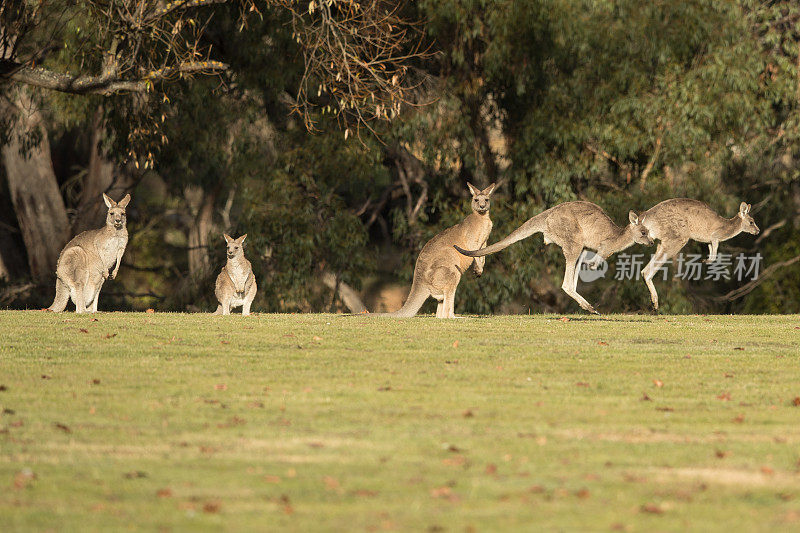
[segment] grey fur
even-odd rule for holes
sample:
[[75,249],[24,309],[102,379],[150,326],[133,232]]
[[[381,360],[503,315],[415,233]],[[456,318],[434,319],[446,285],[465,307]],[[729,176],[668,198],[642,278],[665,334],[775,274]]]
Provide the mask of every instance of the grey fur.
[[472,211],[462,222],[443,231],[435,236],[424,245],[415,264],[414,276],[408,298],[400,310],[393,313],[368,315],[371,316],[414,317],[430,295],[438,301],[436,318],[455,318],[454,307],[455,293],[463,273],[471,266],[478,277],[482,274],[485,263],[483,258],[466,258],[455,251],[453,246],[476,247],[485,246],[492,228],[492,223],[489,215],[490,197],[496,187],[494,183],[482,191],[467,183],[472,196],[471,205]]
[[598,205],[589,202],[577,201],[563,203],[546,210],[528,220],[505,238],[488,247],[471,251],[455,246],[458,251],[470,257],[484,256],[501,250],[516,242],[539,232],[543,233],[545,244],[555,243],[562,248],[566,263],[565,274],[561,288],[584,309],[592,313],[598,313],[576,290],[583,249],[595,250],[597,256],[589,267],[597,268],[603,260],[635,243],[652,245],[653,241],[640,219],[632,210],[629,214],[629,224],[624,227],[617,226]]
[[660,266],[675,256],[687,243],[690,239],[709,244],[709,256],[705,262],[710,263],[716,259],[719,242],[727,240],[743,232],[758,234],[760,230],[749,213],[752,206],[744,202],[740,203],[739,213],[730,219],[719,216],[707,204],[693,199],[678,198],[664,201],[651,208],[642,215],[644,222],[653,238],[660,240],[656,253],[642,272],[646,284],[649,290],[654,308],[658,309],[658,296],[652,280]]
[[220,303],[214,314],[229,315],[232,308],[242,306],[242,316],[249,316],[251,304],[257,294],[257,285],[252,270],[252,264],[244,257],[243,243],[247,235],[243,235],[236,239],[224,234],[227,245],[227,262],[216,279],[215,294]]
[[77,313],[89,312],[97,312],[99,294],[105,280],[109,277],[108,269],[115,267],[110,276],[113,280],[118,272],[121,259],[128,241],[125,210],[130,200],[129,193],[118,203],[103,193],[103,198],[108,208],[106,224],[103,228],[82,232],[69,241],[59,256],[56,272],[56,294],[49,311],[62,312],[66,307],[70,299],[75,303]]

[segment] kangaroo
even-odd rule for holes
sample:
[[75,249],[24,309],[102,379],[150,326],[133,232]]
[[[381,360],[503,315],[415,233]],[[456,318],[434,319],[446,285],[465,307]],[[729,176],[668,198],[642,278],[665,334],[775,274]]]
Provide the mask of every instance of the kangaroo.
[[115,267],[110,276],[114,280],[119,270],[121,259],[128,241],[128,235],[126,225],[126,208],[131,198],[129,194],[117,203],[104,193],[103,199],[108,209],[106,225],[100,229],[84,231],[68,242],[58,258],[56,273],[56,293],[53,303],[47,310],[62,313],[71,298],[76,308],[76,313],[97,312],[99,294],[104,282],[109,276],[108,269]]
[[214,314],[229,315],[231,308],[242,306],[242,316],[249,316],[252,302],[256,296],[257,286],[251,264],[244,256],[243,243],[248,234],[244,234],[235,240],[225,233],[224,236],[227,246],[227,262],[216,279],[215,295],[220,303]]
[[750,214],[751,205],[742,201],[737,215],[729,219],[720,216],[704,203],[693,199],[678,198],[663,201],[642,214],[645,224],[653,238],[660,240],[656,252],[643,271],[644,280],[649,290],[654,309],[658,310],[658,296],[652,280],[660,266],[675,256],[687,243],[690,239],[709,244],[709,256],[704,262],[709,263],[715,262],[719,242],[730,239],[742,232],[750,233],[756,235],[760,231]]
[[453,246],[476,247],[485,246],[492,228],[492,222],[489,215],[490,198],[497,184],[493,184],[481,191],[468,182],[468,187],[472,197],[471,204],[472,212],[461,222],[437,234],[424,245],[416,261],[411,289],[408,297],[401,309],[392,313],[376,313],[369,316],[384,316],[405,318],[414,317],[430,295],[438,301],[436,318],[455,318],[454,307],[455,293],[463,273],[471,266],[478,277],[483,273],[485,258],[468,259],[454,251]]
[[603,261],[613,254],[627,248],[635,243],[652,245],[653,241],[642,221],[633,211],[629,212],[629,225],[625,227],[618,227],[600,207],[590,202],[576,201],[559,204],[529,219],[505,238],[488,247],[472,251],[456,246],[457,250],[466,256],[473,257],[484,256],[501,250],[516,242],[539,232],[543,233],[545,244],[554,243],[561,247],[566,261],[566,266],[562,289],[585,310],[591,313],[600,314],[577,291],[578,274],[583,260],[583,249],[595,250],[597,254],[588,266],[594,269],[598,268]]

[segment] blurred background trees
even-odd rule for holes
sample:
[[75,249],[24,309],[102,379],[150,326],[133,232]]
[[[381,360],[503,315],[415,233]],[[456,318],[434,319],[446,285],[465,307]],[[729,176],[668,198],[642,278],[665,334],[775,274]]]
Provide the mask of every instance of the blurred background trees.
[[[598,1],[424,0],[408,3],[368,0],[298,1],[286,0],[131,1],[75,2],[11,1],[0,7],[0,136],[0,306],[42,306],[50,303],[55,257],[71,235],[104,222],[99,193],[134,195],[129,217],[130,239],[122,273],[103,295],[108,309],[213,310],[213,277],[225,260],[221,232],[248,233],[248,254],[259,278],[258,311],[320,311],[392,307],[402,302],[419,248],[432,236],[468,213],[466,183],[501,183],[492,205],[495,241],[541,210],[563,201],[585,199],[598,203],[621,225],[630,209],[643,210],[666,198],[688,196],[706,201],[726,217],[734,215],[740,200],[749,202],[763,233],[726,242],[726,252],[762,253],[768,273],[758,283],[669,280],[658,284],[666,312],[800,312],[800,185],[797,160],[800,120],[800,7],[789,1]],[[525,312],[576,310],[560,290],[564,259],[538,235],[489,258],[483,278],[463,277],[456,312]],[[648,299],[642,282],[603,279],[580,289],[605,312],[646,310]]]

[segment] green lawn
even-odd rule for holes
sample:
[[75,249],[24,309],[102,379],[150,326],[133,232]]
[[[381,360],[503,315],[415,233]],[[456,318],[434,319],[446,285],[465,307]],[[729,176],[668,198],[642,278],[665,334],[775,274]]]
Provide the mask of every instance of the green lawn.
[[570,316],[481,317],[442,321],[427,316],[404,320],[326,315],[261,315],[249,317],[171,314],[102,313],[93,315],[0,311],[0,528],[4,531],[174,530],[401,531],[586,530],[800,530],[800,398],[800,316]]

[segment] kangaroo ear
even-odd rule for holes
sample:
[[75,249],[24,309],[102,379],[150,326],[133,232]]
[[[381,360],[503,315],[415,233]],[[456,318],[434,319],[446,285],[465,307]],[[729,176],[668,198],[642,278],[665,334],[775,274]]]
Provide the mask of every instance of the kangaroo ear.
[[247,234],[244,234],[235,240],[238,244],[242,244],[245,239],[247,236]]
[[742,214],[747,214],[748,210],[749,212],[749,207],[747,203],[743,202],[741,202],[739,212]]
[[496,183],[492,183],[490,186],[481,191],[484,195],[489,196],[491,195],[496,187]]
[[475,186],[468,182],[467,184],[470,192],[472,196],[477,196],[480,192]]
[[637,214],[632,210],[630,211],[629,212],[629,219],[630,223],[635,225],[639,223],[639,218]]
[[750,213],[752,207],[751,204],[748,204],[747,207],[747,211],[749,215],[749,211]]
[[127,194],[118,202],[118,206],[124,208],[122,209],[126,208],[129,203],[131,199],[131,198],[130,194]]
[[234,241],[228,234],[224,233],[223,236],[226,242],[229,243]]
[[110,208],[117,204],[110,197],[104,193],[103,192],[102,196],[105,203],[108,208]]

